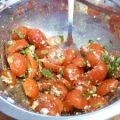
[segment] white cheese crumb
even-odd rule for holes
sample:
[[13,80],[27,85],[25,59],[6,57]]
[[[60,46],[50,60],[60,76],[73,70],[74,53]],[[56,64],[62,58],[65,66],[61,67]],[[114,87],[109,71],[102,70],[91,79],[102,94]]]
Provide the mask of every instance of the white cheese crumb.
[[7,101],[11,102],[9,103],[14,103],[15,102],[12,98],[8,97],[7,96]]
[[50,111],[46,108],[42,108],[40,111],[41,114],[47,115],[49,112]]
[[31,107],[33,110],[39,105],[39,101],[37,100],[35,101],[34,101]]
[[51,89],[51,94],[55,95],[56,96],[60,96],[62,92],[63,91],[59,91],[56,87],[53,86]]

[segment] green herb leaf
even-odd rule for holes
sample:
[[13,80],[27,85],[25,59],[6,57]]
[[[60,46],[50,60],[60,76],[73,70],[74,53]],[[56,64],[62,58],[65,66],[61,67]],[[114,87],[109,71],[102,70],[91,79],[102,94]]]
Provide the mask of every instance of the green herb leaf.
[[48,79],[52,79],[53,81],[54,77],[53,74],[47,69],[43,69],[41,72],[43,76],[47,78]]
[[24,35],[20,32],[16,30],[14,30],[14,31],[20,39],[23,39],[24,37]]
[[93,43],[94,41],[93,40],[89,40],[88,44],[89,43]]
[[64,41],[64,36],[63,35],[59,35],[59,36],[61,39],[61,41]]

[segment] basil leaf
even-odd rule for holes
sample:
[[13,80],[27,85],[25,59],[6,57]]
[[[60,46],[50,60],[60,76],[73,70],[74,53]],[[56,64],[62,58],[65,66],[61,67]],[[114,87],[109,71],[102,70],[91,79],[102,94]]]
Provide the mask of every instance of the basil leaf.
[[53,81],[54,77],[53,74],[47,69],[43,69],[41,72],[43,76],[47,78],[48,79],[52,79]]
[[24,35],[20,32],[16,30],[14,30],[14,31],[20,39],[23,39],[24,37]]

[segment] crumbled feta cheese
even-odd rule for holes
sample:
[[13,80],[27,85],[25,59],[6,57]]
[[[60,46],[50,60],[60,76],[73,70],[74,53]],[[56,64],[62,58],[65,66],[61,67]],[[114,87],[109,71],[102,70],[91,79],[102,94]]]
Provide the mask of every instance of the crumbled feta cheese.
[[51,94],[52,94],[56,96],[60,96],[62,92],[63,91],[58,90],[54,85],[51,89]]
[[46,108],[42,108],[40,111],[41,114],[47,115],[49,112],[50,111]]
[[8,77],[2,75],[1,77],[2,81],[8,84],[11,84],[12,83],[12,79],[11,79]]
[[35,46],[33,45],[32,44],[29,48],[33,55],[35,52]]
[[39,105],[39,101],[37,100],[35,101],[34,101],[31,107],[33,110]]
[[8,63],[12,63],[13,61],[13,57],[8,57],[7,59]]
[[9,103],[14,103],[15,102],[12,98],[8,97],[7,96],[7,101],[11,102]]

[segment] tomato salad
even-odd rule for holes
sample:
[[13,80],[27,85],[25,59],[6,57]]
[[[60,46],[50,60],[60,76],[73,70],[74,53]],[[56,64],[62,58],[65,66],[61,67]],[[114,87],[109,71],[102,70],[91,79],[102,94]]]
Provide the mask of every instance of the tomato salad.
[[114,95],[119,87],[118,75],[120,70],[120,56],[109,52],[99,43],[90,40],[86,46],[81,47],[79,51],[73,48],[69,48],[63,49],[59,47],[64,41],[64,35],[58,35],[47,38],[41,30],[32,28],[28,28],[24,26],[20,26],[14,30],[11,34],[11,39],[7,45],[7,56],[8,68],[1,71],[0,81],[2,81],[4,88],[9,89],[7,88],[14,90],[18,89],[18,84],[21,84],[22,90],[16,94],[20,97],[22,91],[26,98],[27,98],[29,111],[30,110],[43,114],[56,116],[63,115],[72,115],[90,112],[103,107],[109,104],[111,98],[111,94]]

